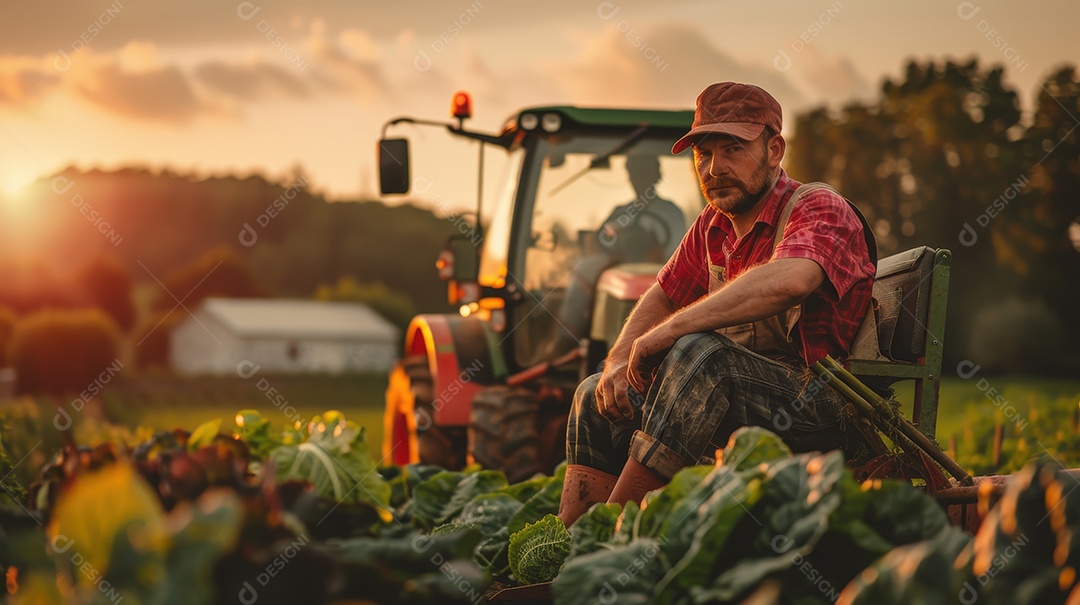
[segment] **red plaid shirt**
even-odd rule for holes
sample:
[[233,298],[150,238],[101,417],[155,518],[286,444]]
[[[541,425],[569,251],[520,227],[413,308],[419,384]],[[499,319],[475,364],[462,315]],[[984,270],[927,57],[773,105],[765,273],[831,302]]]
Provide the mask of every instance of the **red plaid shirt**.
[[709,275],[707,259],[723,269],[724,282],[729,282],[756,265],[782,258],[805,258],[817,262],[825,272],[826,280],[803,303],[802,313],[794,331],[804,359],[809,365],[829,354],[838,359],[846,357],[870,303],[875,267],[869,256],[861,222],[844,199],[827,190],[817,190],[807,194],[791,213],[781,241],[773,248],[775,228],[785,202],[800,184],[782,172],[750,232],[737,241],[730,219],[707,204],[657,278],[660,288],[680,307],[685,307],[708,294]]

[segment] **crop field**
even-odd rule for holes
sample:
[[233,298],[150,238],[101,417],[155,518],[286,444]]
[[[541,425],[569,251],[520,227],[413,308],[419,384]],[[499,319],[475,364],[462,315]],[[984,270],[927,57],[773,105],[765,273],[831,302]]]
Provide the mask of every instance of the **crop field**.
[[[136,379],[117,386],[104,398],[105,415],[110,422],[133,428],[141,426],[156,429],[196,426],[214,418],[229,418],[240,408],[256,409],[277,426],[293,419],[307,419],[328,409],[338,409],[367,430],[368,445],[378,461],[381,455],[382,421],[386,377],[375,373],[341,376],[272,376],[246,380],[234,377],[186,379],[165,376]],[[1027,458],[1049,453],[1066,463],[1080,467],[1080,379],[991,376],[966,379],[952,377],[942,380],[937,437],[943,448],[955,454],[964,466],[979,473],[1016,470]],[[992,464],[994,432],[997,425],[1002,427],[1002,450],[997,467]],[[899,383],[895,391],[899,401],[911,402],[913,383]]]
[[[966,468],[978,474],[1016,471],[1030,458],[1051,456],[1067,467],[1080,467],[1080,380],[1027,377],[975,376],[969,379],[949,378],[942,381],[937,428],[937,439],[944,449],[949,452]],[[900,401],[911,402],[912,384],[898,385],[897,396]],[[1001,432],[999,451],[995,458],[995,432]]]
[[[367,431],[366,441],[377,462],[381,457],[383,401],[387,377],[376,373],[339,376],[310,376],[282,375],[243,379],[236,377],[207,377],[188,379],[165,375],[151,375],[117,381],[106,391],[99,409],[84,416],[72,413],[81,441],[105,438],[111,433],[101,425],[145,432],[195,426],[220,417],[229,428],[237,410],[256,409],[274,426],[281,427],[296,420],[306,420],[329,409],[339,410]],[[1018,377],[974,377],[968,380],[952,377],[942,381],[937,440],[967,468],[977,473],[1017,470],[1029,458],[1050,454],[1068,466],[1080,466],[1080,380]],[[39,440],[58,449],[60,440],[48,423],[56,402],[42,399],[31,405],[25,402],[0,408],[0,418],[34,416],[24,421],[35,426],[23,434],[4,438],[10,452],[20,457]],[[911,383],[900,383],[896,398],[907,403],[911,400]],[[1002,434],[998,465],[993,464],[995,431],[999,425]],[[72,402],[61,402],[70,411]]]
[[205,377],[187,379],[163,375],[134,379],[110,391],[104,400],[105,415],[111,422],[134,428],[139,426],[161,429],[195,426],[216,418],[224,418],[227,426],[239,409],[256,409],[274,425],[280,426],[300,420],[304,422],[316,415],[332,408],[341,411],[367,431],[367,441],[377,461],[381,455],[382,417],[387,377],[379,374],[328,375],[280,375],[258,376],[247,379],[236,377]]
[[[8,570],[8,582],[25,602],[48,603],[134,600],[156,602],[160,590],[183,590],[193,603],[246,602],[338,602],[361,597],[377,603],[475,603],[504,587],[552,580],[553,603],[572,605],[620,598],[683,603],[738,602],[755,595],[784,594],[806,603],[831,603],[841,596],[851,603],[908,602],[921,596],[1032,594],[1031,604],[1051,601],[1075,588],[1067,572],[1080,562],[1080,546],[1048,556],[1080,526],[1080,499],[1068,500],[1077,480],[1052,470],[1053,461],[1080,466],[1080,381],[1018,378],[950,379],[943,384],[938,438],[969,470],[1019,472],[975,539],[949,524],[943,509],[929,497],[897,482],[855,482],[838,453],[792,455],[777,437],[762,429],[743,430],[730,442],[717,467],[684,468],[667,487],[648,495],[643,506],[596,505],[568,530],[556,516],[565,470],[512,485],[501,472],[471,468],[451,473],[432,466],[386,467],[380,461],[382,402],[387,379],[379,375],[234,377],[189,379],[150,375],[116,380],[98,402],[17,398],[2,407],[4,490],[27,506],[2,508],[10,531],[3,540],[21,552],[68,551],[88,570],[64,585],[66,558],[21,557]],[[82,454],[54,457],[63,447],[57,419],[70,417]],[[839,547],[848,553],[841,565],[833,554]],[[910,390],[899,389],[900,400],[910,399]]]

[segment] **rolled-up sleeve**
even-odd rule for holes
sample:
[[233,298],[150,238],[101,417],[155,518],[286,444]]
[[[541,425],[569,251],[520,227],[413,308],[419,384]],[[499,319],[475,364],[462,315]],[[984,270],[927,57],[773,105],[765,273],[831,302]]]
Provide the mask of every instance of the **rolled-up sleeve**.
[[684,307],[696,301],[708,292],[708,257],[705,237],[707,228],[711,215],[707,211],[700,214],[666,264],[657,275],[657,283],[667,296],[680,307]]
[[861,221],[843,198],[828,190],[819,190],[813,192],[800,201],[792,211],[781,241],[774,249],[772,259],[805,258],[815,261],[823,270],[831,288],[823,288],[822,293],[835,302],[844,297],[855,284],[874,275],[876,269],[870,261]]

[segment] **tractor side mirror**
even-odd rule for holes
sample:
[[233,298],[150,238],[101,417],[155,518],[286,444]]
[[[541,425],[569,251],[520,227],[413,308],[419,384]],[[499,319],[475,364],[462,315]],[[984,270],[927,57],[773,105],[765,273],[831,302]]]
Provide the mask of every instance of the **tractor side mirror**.
[[378,153],[380,184],[381,193],[385,195],[392,194],[404,194],[409,192],[410,186],[410,176],[409,147],[407,139],[380,139]]
[[473,282],[477,280],[479,268],[479,251],[473,240],[463,235],[456,235],[449,238],[444,249],[440,252],[436,266],[439,276],[443,281],[466,282]]

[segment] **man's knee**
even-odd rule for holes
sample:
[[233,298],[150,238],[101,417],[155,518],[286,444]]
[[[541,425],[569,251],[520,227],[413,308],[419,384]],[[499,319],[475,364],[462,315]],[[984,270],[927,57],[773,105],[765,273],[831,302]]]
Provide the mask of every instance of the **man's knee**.
[[570,422],[572,423],[599,414],[595,392],[601,376],[602,375],[598,373],[589,376],[580,383],[575,392],[570,412]]
[[598,432],[610,432],[610,428],[603,426],[608,422],[598,411],[595,391],[600,379],[600,374],[593,374],[581,382],[575,392],[568,417],[567,428],[567,444],[566,449],[567,461],[571,464],[580,463],[579,457],[583,456],[588,459],[587,452],[579,452],[582,442],[588,443],[590,435]]
[[737,345],[729,338],[713,331],[687,334],[678,339],[672,349],[672,351],[686,355],[703,350],[712,350],[722,348],[730,348]]
[[[687,372],[697,371],[705,360],[713,359],[736,354],[737,345],[727,337],[714,332],[704,332],[684,335],[678,339],[661,364],[658,369],[658,374],[664,378],[671,378],[677,376],[685,376]],[[713,364],[713,370],[725,373],[726,363]]]

